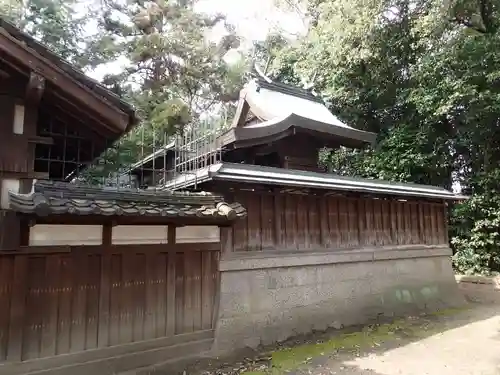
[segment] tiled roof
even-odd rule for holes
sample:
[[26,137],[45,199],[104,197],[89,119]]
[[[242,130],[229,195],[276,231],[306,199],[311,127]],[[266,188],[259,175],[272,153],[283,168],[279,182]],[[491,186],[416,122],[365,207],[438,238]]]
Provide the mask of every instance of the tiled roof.
[[138,216],[181,217],[204,218],[232,220],[246,216],[246,211],[239,203],[228,203],[223,201],[222,197],[208,193],[133,190],[97,188],[58,182],[44,182],[35,183],[34,192],[27,194],[9,192],[10,208],[17,212],[42,216],[68,214],[75,215]]

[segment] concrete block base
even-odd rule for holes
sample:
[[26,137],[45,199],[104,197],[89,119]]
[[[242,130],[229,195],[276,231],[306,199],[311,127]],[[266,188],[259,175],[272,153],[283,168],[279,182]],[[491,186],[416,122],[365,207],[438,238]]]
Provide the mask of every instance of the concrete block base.
[[296,335],[330,327],[340,327],[365,323],[381,317],[390,317],[463,305],[465,301],[459,292],[451,266],[451,250],[447,248],[412,248],[414,249],[356,250],[342,252],[251,257],[226,259],[221,261],[221,289],[219,313],[214,351],[220,353],[244,347],[255,347],[281,341]]

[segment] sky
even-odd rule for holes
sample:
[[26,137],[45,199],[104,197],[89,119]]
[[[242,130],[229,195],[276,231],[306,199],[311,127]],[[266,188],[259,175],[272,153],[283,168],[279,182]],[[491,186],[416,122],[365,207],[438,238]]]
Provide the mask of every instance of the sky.
[[[252,41],[264,40],[269,32],[275,28],[279,28],[285,32],[294,35],[305,31],[304,25],[297,13],[281,10],[276,7],[274,0],[200,0],[196,7],[198,11],[211,14],[216,13],[221,13],[226,15],[228,22],[234,25],[238,34],[244,39],[239,49],[250,48]],[[87,73],[94,79],[101,80],[108,71],[112,70],[116,70],[126,65],[126,60],[122,60],[100,66],[96,70]],[[225,34],[224,26],[217,27],[207,36],[210,40],[217,41]],[[231,51],[234,53],[229,52],[225,60],[229,63],[240,56],[236,51]]]

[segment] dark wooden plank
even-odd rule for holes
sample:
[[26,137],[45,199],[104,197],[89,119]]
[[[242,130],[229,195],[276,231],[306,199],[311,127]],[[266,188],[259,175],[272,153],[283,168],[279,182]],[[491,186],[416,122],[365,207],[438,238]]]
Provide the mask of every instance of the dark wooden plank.
[[211,270],[212,262],[212,257],[210,252],[203,252],[202,255],[202,316],[202,329],[210,329],[212,321],[213,299],[213,291],[212,268]]
[[99,271],[100,282],[99,283],[100,287],[99,292],[98,317],[99,321],[98,328],[98,347],[101,348],[106,347],[110,345],[110,319],[111,317],[110,302],[112,283],[111,254],[107,253],[104,253],[101,258],[101,263]]
[[262,218],[261,217],[262,237],[262,250],[265,251],[274,250],[275,229],[275,225],[274,218],[275,220],[274,205],[274,196],[269,194],[261,194],[261,203],[260,207]]
[[[162,308],[156,304],[163,295],[164,294],[157,291],[162,288],[165,281],[165,275],[162,279],[161,270],[165,270],[164,258],[166,254],[146,254],[146,289],[145,296],[146,304],[144,322],[144,339],[149,340],[158,337],[156,334],[157,324],[157,320],[161,314],[158,310]],[[165,328],[163,324],[163,332]]]
[[184,259],[184,327],[184,333],[193,332],[194,322],[193,300],[194,280],[194,273],[191,264],[193,261],[193,254],[185,254]]
[[[177,283],[176,268],[177,256],[173,253],[169,253],[166,258],[166,278],[165,287],[162,293],[165,295],[166,305],[166,322],[165,320],[166,328],[166,336],[173,336],[176,330],[177,296]],[[157,335],[161,332],[158,325]]]
[[26,306],[26,317],[24,323],[24,327],[22,348],[23,350],[22,359],[25,360],[40,358],[41,352],[41,347],[42,329],[44,317],[47,313],[45,306],[45,289],[46,285],[44,281],[45,271],[45,257],[28,258],[28,290],[27,297],[25,302]]
[[438,235],[437,220],[437,205],[433,203],[431,203],[430,205],[429,203],[431,222],[431,244],[435,244],[434,245],[439,243]]
[[379,199],[374,199],[373,201],[374,223],[374,229],[375,233],[374,240],[376,246],[382,246],[383,244],[383,228],[382,205],[382,201]]
[[347,201],[347,207],[348,227],[349,227],[348,234],[348,238],[349,247],[353,247],[352,248],[360,246],[359,234],[358,205],[357,200],[350,197]]
[[310,248],[315,250],[319,250],[322,246],[321,232],[320,215],[320,198],[315,196],[310,196],[308,200],[309,226],[309,236]]
[[193,285],[192,294],[193,292],[193,330],[197,331],[202,329],[202,253],[198,252],[192,254],[191,267],[192,271]]
[[185,314],[184,304],[185,274],[184,258],[186,254],[182,253],[177,253],[175,261],[175,316],[175,334],[184,333],[185,321],[184,323],[186,317]]
[[[236,221],[233,226],[234,250],[236,252],[242,251],[246,251],[248,247],[248,240],[247,229],[249,217],[248,215],[244,218]],[[240,192],[236,195],[237,201],[241,203],[245,207],[247,207],[247,198],[246,200],[247,195]]]
[[397,226],[397,242],[400,246],[405,244],[405,230],[404,211],[403,203],[397,200],[396,204]]
[[[230,254],[233,250],[233,228],[231,227],[221,227],[220,230],[220,245],[222,253],[222,254],[226,255]],[[200,252],[203,253],[205,252]]]
[[212,328],[216,327],[218,317],[220,298],[220,289],[221,277],[219,268],[220,260],[220,253],[211,252],[212,264],[211,268],[212,272],[213,284],[212,291],[213,289],[212,298],[212,303],[213,307],[212,316]]
[[252,193],[248,195],[248,205],[246,206],[247,210],[248,220],[248,251],[261,251],[262,247],[261,232],[262,227],[261,224],[261,206],[260,197],[257,193]]
[[135,342],[140,341],[144,339],[144,325],[146,306],[146,291],[145,287],[146,277],[145,273],[146,269],[146,258],[143,252],[135,255],[134,266],[132,270],[132,283],[131,294],[133,298],[131,302],[132,306],[132,318],[133,334],[132,341]]
[[70,352],[70,338],[72,317],[71,316],[71,306],[72,296],[74,292],[73,279],[74,276],[73,271],[73,262],[70,256],[66,255],[62,255],[60,261],[59,307],[58,315],[57,344],[57,354],[65,354]]
[[57,354],[57,325],[58,319],[59,297],[58,289],[60,285],[59,275],[60,273],[60,255],[52,255],[47,257],[44,279],[46,282],[46,300],[45,307],[47,310],[44,317],[42,332],[41,353],[42,357],[52,356]]
[[123,254],[112,255],[110,265],[111,275],[110,306],[109,340],[109,344],[110,346],[119,344],[121,342],[120,337],[120,327],[122,318],[124,313],[121,299],[124,280],[122,274],[122,260]]
[[99,312],[100,277],[101,265],[101,261],[102,257],[97,255],[90,255],[88,262],[88,276],[87,299],[86,324],[86,336],[85,349],[94,349],[98,347],[98,334]]
[[14,268],[14,257],[0,257],[0,306],[3,308],[0,308],[0,361],[5,361],[7,358],[7,349],[8,347],[10,314],[12,291],[12,284]]
[[397,202],[395,201],[390,201],[390,207],[391,237],[391,244],[393,245],[397,245],[398,243],[398,223],[397,219],[398,217]]
[[328,217],[330,241],[330,248],[336,249],[341,247],[341,239],[342,241],[340,230],[340,225],[339,220],[340,222],[339,207],[339,199],[336,197],[328,197]]
[[273,198],[273,202],[274,208],[273,212],[274,230],[274,249],[281,249],[286,247],[286,236],[284,224],[285,222],[284,200],[282,195],[275,191]]
[[405,228],[404,235],[404,244],[407,245],[411,244],[411,229],[412,231],[411,224],[411,218],[410,203],[408,202],[401,202],[402,204],[403,210],[404,224]]
[[297,227],[297,202],[295,198],[292,194],[285,194],[285,224],[286,246],[286,250],[298,250],[299,248],[298,244]]
[[349,225],[347,209],[347,202],[345,197],[338,197],[338,225],[339,229],[340,239],[339,248],[349,248]]
[[301,195],[295,195],[293,196],[296,201],[296,214],[295,212],[297,223],[297,232],[296,230],[297,245],[299,250],[307,249],[309,248],[308,224],[308,218],[307,211],[308,209],[306,201],[306,197]]
[[324,196],[320,196],[317,201],[319,216],[318,221],[319,219],[320,239],[321,247],[325,249],[330,248],[331,244],[330,232],[328,222],[328,198]]
[[[366,215],[365,200],[360,198],[356,200],[357,210],[358,213],[357,218],[356,228],[358,233],[358,242],[360,247],[366,245],[367,241]],[[347,242],[350,243],[348,236]]]
[[81,351],[85,349],[86,333],[86,308],[87,300],[86,302],[88,284],[87,283],[88,261],[88,256],[84,254],[78,254],[73,257],[73,264],[74,290],[72,304],[72,311],[71,340],[70,346],[71,352]]
[[122,256],[122,285],[120,299],[120,323],[119,327],[120,333],[120,343],[123,344],[133,342],[133,321],[134,307],[133,278],[134,267],[136,259],[136,253],[131,253]]

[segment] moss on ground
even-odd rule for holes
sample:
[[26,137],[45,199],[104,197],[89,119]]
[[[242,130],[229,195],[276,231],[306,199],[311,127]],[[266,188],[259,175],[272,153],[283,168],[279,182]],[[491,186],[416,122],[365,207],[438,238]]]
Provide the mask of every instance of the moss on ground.
[[392,323],[366,327],[360,331],[351,333],[342,333],[333,337],[326,341],[302,345],[275,351],[271,353],[271,362],[268,369],[261,371],[252,371],[243,373],[243,375],[278,375],[290,370],[297,369],[310,362],[313,358],[317,358],[323,356],[329,356],[339,352],[345,351],[358,353],[362,350],[377,347],[402,338],[412,340],[425,338],[440,332],[440,328],[438,324],[439,320],[428,319],[434,316],[439,317],[453,315],[468,309],[468,307],[464,308],[444,309],[429,315],[426,317],[409,318],[397,320]]

